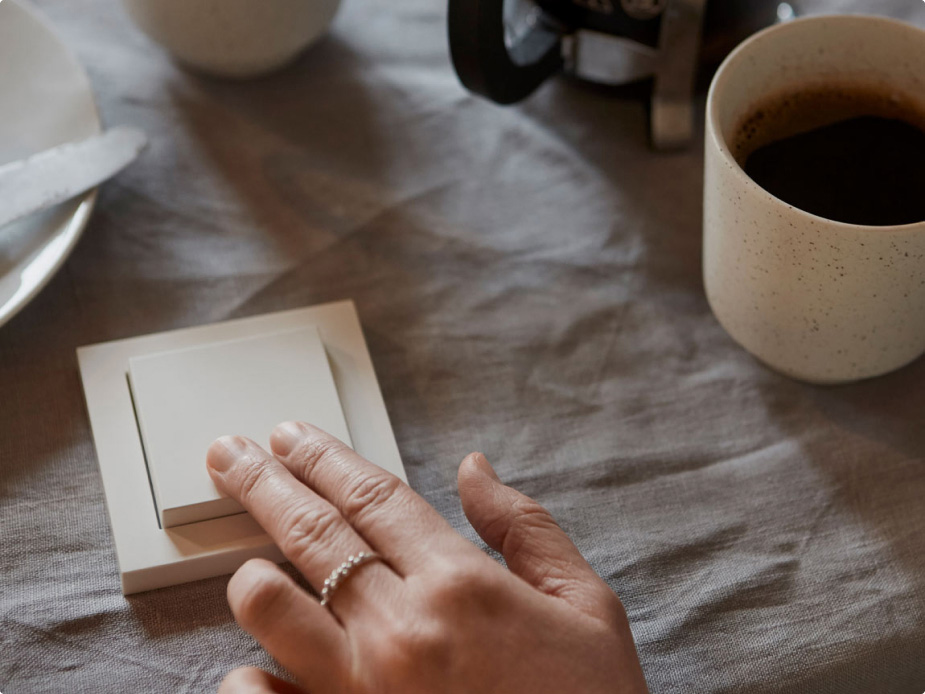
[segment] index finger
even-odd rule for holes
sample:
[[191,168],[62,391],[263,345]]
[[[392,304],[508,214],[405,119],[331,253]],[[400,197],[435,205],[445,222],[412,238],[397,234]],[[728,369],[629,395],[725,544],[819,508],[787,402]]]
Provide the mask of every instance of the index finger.
[[282,464],[307,485],[330,502],[364,539],[385,554],[400,574],[405,575],[432,563],[435,555],[458,556],[460,552],[479,552],[476,548],[455,531],[437,511],[400,479],[362,457],[338,439],[311,425],[301,422],[286,422],[275,428],[270,440],[272,450]]
[[[308,580],[317,593],[322,593],[325,579],[349,557],[374,551],[330,503],[300,482],[273,456],[245,437],[227,436],[214,441],[207,454],[207,463],[210,476],[221,491],[239,501],[272,538],[283,553]],[[401,585],[400,579],[387,562],[372,562],[356,573],[336,592],[340,600],[332,603],[332,613],[340,617],[353,611],[369,613],[370,609],[398,595]]]

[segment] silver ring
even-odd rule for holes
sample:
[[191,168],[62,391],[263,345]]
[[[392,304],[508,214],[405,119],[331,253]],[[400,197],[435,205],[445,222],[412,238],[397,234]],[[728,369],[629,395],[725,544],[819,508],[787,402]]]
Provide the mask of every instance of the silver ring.
[[324,581],[320,596],[320,605],[327,608],[334,593],[337,589],[355,569],[373,560],[382,560],[381,556],[373,552],[362,551],[356,555],[352,555],[344,562],[340,566],[333,570],[329,577]]

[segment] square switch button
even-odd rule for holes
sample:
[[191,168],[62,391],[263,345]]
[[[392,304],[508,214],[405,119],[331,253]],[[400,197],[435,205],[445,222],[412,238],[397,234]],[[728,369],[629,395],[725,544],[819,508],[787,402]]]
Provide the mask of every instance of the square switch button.
[[245,435],[268,449],[269,434],[278,423],[288,420],[305,420],[331,433],[351,446],[351,439],[325,349],[317,328],[309,327],[193,346],[178,350],[130,357],[128,375],[137,421],[161,527],[168,528],[243,512],[239,503],[221,494],[211,481],[205,466],[206,451],[213,440],[225,434]]

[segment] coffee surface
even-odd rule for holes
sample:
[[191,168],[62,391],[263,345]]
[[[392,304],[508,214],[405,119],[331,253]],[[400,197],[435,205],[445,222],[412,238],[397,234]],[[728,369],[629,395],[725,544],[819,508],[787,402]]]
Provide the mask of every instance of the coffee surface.
[[754,110],[739,126],[733,147],[735,156],[750,177],[771,194],[800,209],[831,220],[862,225],[898,225],[925,221],[925,114],[895,96],[851,89],[823,89],[782,96]]

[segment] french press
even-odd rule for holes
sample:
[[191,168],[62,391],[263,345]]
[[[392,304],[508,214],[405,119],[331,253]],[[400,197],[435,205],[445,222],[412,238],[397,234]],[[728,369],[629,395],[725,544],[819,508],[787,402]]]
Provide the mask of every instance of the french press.
[[562,70],[582,79],[609,85],[621,85],[648,78],[652,79],[650,133],[653,146],[660,150],[685,146],[693,137],[693,95],[699,65],[716,65],[736,43],[760,28],[794,15],[792,5],[774,0],[449,0],[448,27],[452,60],[459,78],[468,89],[503,105],[523,100],[552,75]]

